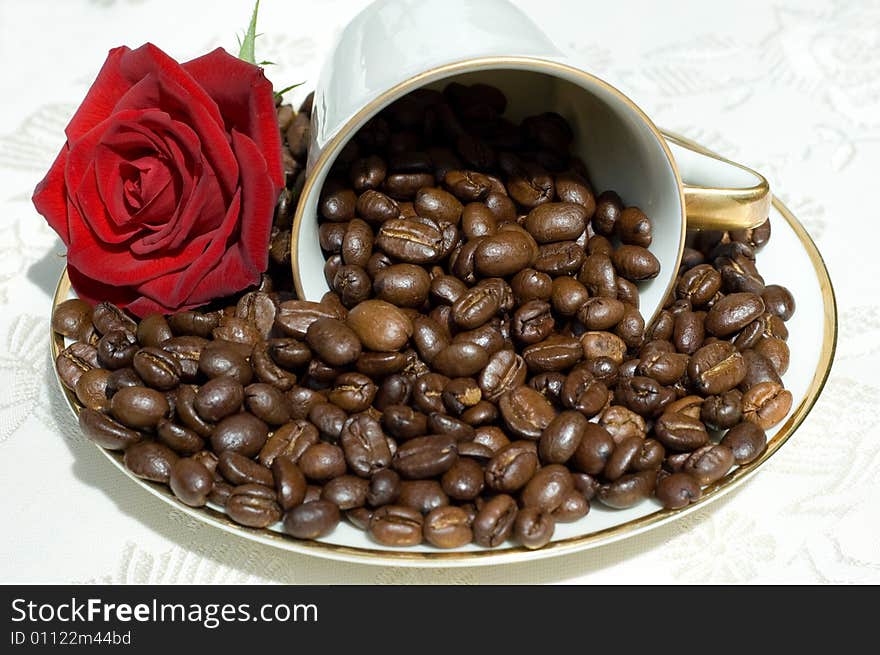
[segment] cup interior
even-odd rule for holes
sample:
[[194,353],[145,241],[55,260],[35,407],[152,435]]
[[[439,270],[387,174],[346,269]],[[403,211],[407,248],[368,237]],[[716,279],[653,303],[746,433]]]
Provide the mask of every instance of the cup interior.
[[665,142],[651,122],[630,100],[605,83],[576,69],[548,62],[519,62],[512,63],[476,65],[466,72],[438,73],[436,77],[416,86],[401,85],[351,121],[320,157],[301,201],[294,227],[293,256],[294,279],[302,298],[317,301],[328,289],[323,273],[324,258],[319,245],[317,206],[324,180],[339,152],[360,127],[387,105],[416,88],[424,86],[440,90],[453,81],[468,85],[478,82],[492,84],[504,92],[508,100],[505,116],[516,122],[530,115],[551,111],[559,113],[568,120],[574,133],[572,151],[585,161],[595,193],[611,188],[619,193],[625,204],[639,206],[653,222],[653,242],[650,249],[661,263],[661,271],[657,278],[640,284],[640,309],[646,321],[650,321],[660,308],[675,278],[684,244],[685,220],[679,179]]

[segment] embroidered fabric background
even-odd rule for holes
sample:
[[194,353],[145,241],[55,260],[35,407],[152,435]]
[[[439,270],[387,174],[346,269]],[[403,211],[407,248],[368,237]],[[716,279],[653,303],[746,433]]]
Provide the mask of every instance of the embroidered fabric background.
[[[782,451],[745,487],[687,519],[634,538],[583,553],[525,564],[445,571],[373,567],[325,561],[256,545],[194,521],[131,484],[82,437],[53,380],[47,340],[51,294],[64,263],[62,244],[33,209],[29,196],[62,144],[63,129],[111,47],[152,41],[182,61],[219,46],[235,50],[235,29],[249,18],[249,2],[182,3],[169,0],[0,1],[0,89],[0,288],[0,551],[6,553],[0,572],[2,582],[208,583],[213,582],[367,583],[880,582],[880,445],[876,428],[880,383],[880,261],[876,248],[880,211],[874,197],[880,168],[880,3],[867,1],[706,3],[695,0],[655,3],[620,0],[612,5],[560,0],[524,0],[520,3],[572,56],[572,61],[620,87],[662,125],[759,169],[809,230],[829,264],[840,307],[840,345],[828,386],[809,418]],[[261,9],[258,57],[275,62],[268,74],[280,86],[305,81],[292,97],[296,105],[313,85],[324,56],[344,22],[367,2],[334,0],[313,3],[264,0]]]

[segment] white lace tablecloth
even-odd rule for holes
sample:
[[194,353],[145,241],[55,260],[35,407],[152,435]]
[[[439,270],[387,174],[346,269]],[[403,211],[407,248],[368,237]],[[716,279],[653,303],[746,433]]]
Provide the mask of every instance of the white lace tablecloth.
[[[760,169],[814,237],[829,266],[840,307],[840,342],[831,378],[819,402],[796,436],[745,487],[684,520],[625,541],[582,553],[524,564],[447,571],[383,568],[326,561],[259,546],[194,521],[132,484],[82,437],[55,384],[48,349],[50,297],[63,266],[63,246],[31,206],[30,194],[61,146],[64,127],[112,46],[152,41],[182,61],[221,45],[232,51],[250,15],[251,1],[181,2],[174,0],[1,0],[0,5],[0,305],[0,547],[0,582],[210,583],[217,582],[358,583],[880,582],[880,445],[877,422],[880,357],[880,261],[876,248],[880,211],[875,196],[880,168],[880,3],[864,1],[674,2],[528,0],[521,3],[571,53],[574,62],[619,86],[660,124]],[[277,63],[267,71],[278,87],[305,81],[293,96],[297,103],[313,82],[336,32],[366,2],[263,0],[256,54]]]

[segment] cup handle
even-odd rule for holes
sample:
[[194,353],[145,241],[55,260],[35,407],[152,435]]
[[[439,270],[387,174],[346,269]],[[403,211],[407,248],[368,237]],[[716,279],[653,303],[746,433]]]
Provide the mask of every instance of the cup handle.
[[747,167],[723,158],[707,150],[689,143],[674,134],[664,131],[663,135],[669,145],[682,177],[688,229],[729,230],[754,228],[768,218],[772,198],[768,182],[762,175]]

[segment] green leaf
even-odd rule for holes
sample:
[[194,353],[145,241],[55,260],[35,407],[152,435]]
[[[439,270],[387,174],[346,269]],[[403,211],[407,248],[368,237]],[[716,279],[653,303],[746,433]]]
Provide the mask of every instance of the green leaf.
[[259,0],[257,0],[253,12],[250,23],[244,37],[240,42],[240,49],[238,57],[243,60],[256,65],[254,48],[256,36],[256,25],[259,6]]
[[285,93],[296,88],[305,84],[306,81],[291,85],[279,91],[274,92],[274,95],[279,98]]
[[258,62],[258,64],[256,65],[263,66],[272,65],[276,65],[275,62],[264,60],[265,61]]

